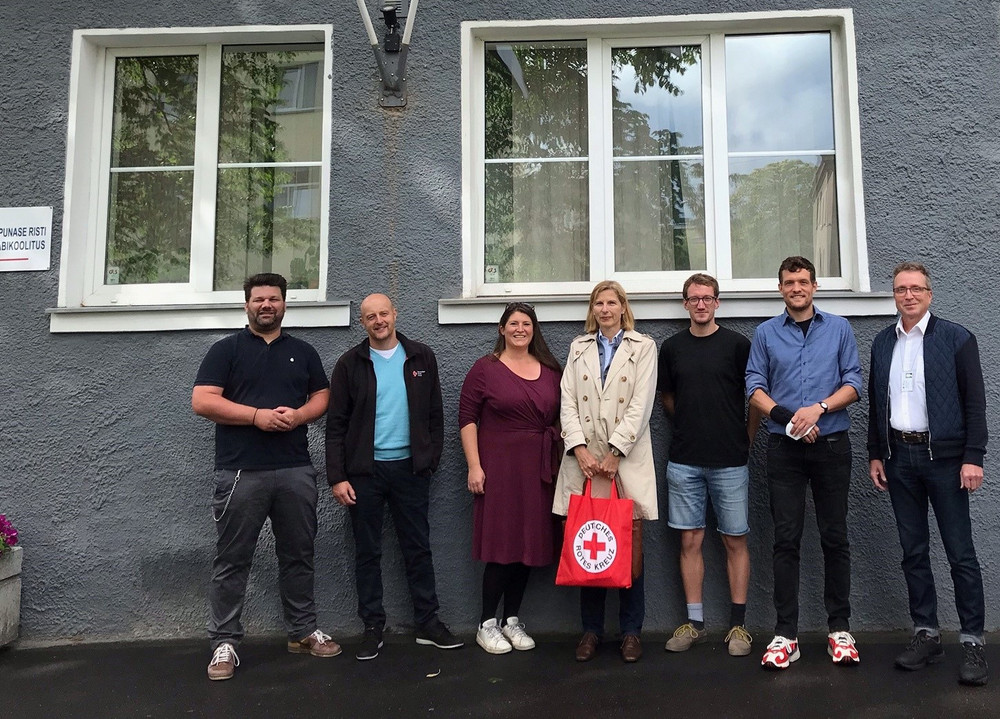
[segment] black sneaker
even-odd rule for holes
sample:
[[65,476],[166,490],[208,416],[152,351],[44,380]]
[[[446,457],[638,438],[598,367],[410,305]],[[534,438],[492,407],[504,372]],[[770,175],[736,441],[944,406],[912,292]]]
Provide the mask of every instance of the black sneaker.
[[895,660],[895,665],[903,670],[914,671],[924,668],[928,664],[932,664],[941,660],[944,655],[944,650],[941,644],[939,636],[932,636],[925,630],[920,630],[912,638],[908,646]]
[[363,638],[360,646],[356,654],[357,660],[362,661],[372,660],[379,655],[379,651],[383,646],[383,631],[382,627],[375,626],[365,627]]
[[963,642],[963,657],[959,673],[959,682],[964,685],[979,686],[985,685],[988,680],[988,668],[983,645],[970,642]]
[[444,623],[436,617],[418,629],[416,635],[416,643],[423,645],[432,645],[442,649],[456,649],[464,646],[464,642],[455,637]]

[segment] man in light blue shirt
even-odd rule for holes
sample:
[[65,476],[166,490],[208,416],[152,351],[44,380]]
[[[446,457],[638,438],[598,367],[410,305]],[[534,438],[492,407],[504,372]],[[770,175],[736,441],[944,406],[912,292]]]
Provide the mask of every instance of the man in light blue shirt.
[[386,505],[390,511],[403,556],[414,612],[417,643],[452,650],[464,645],[438,617],[439,606],[430,543],[429,514],[429,490],[432,474],[437,470],[443,450],[443,406],[437,362],[431,348],[396,331],[397,310],[388,296],[376,293],[365,298],[360,307],[360,321],[368,337],[339,358],[331,378],[331,398],[326,430],[326,465],[328,481],[335,500],[349,509],[355,543],[355,570],[358,598],[358,613],[364,624],[364,636],[355,657],[360,661],[375,660],[383,646],[383,634],[386,621],[381,570],[383,523]]
[[803,530],[806,486],[811,485],[825,565],[825,602],[829,626],[828,651],[835,665],[850,666],[860,661],[850,629],[850,548],[847,535],[847,509],[851,469],[850,418],[845,408],[860,397],[862,379],[856,341],[849,323],[844,318],[820,311],[812,302],[817,285],[814,265],[804,257],[786,257],[778,271],[779,287],[787,309],[780,315],[759,325],[754,334],[746,374],[746,391],[752,405],[768,416],[767,475],[774,532],[773,556],[775,609],[777,617],[775,635],[761,661],[765,669],[784,669],[799,658],[798,631],[799,552]]

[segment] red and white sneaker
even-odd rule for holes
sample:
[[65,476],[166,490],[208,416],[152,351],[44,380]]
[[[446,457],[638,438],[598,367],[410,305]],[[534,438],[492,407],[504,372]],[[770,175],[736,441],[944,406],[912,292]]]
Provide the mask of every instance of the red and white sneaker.
[[787,669],[791,662],[797,661],[800,657],[797,639],[789,639],[779,635],[774,637],[763,656],[761,663],[763,668],[772,670]]
[[828,654],[831,656],[833,663],[842,666],[852,666],[856,665],[860,662],[859,655],[855,645],[854,637],[848,631],[831,632],[828,636]]

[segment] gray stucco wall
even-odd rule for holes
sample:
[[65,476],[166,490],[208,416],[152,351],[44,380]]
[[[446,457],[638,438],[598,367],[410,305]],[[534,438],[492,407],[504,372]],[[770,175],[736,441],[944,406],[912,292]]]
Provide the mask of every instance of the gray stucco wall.
[[[625,16],[825,7],[825,3],[693,0],[655,7],[639,0],[527,2],[422,2],[412,43],[409,106],[402,114],[387,115],[376,108],[373,62],[353,3],[304,0],[183,1],[149,6],[118,0],[97,3],[63,0],[42,5],[0,3],[0,67],[0,206],[55,206],[53,266],[48,272],[0,273],[3,401],[0,410],[0,508],[18,524],[24,549],[22,637],[32,640],[197,636],[204,630],[206,587],[215,534],[210,515],[212,426],[189,411],[190,388],[199,360],[222,332],[50,335],[45,309],[57,303],[71,36],[75,28],[332,23],[335,73],[329,294],[357,299],[381,289],[398,299],[400,330],[435,347],[442,367],[448,436],[441,470],[432,487],[432,535],[443,619],[468,635],[478,618],[480,567],[470,560],[471,508],[456,423],[458,391],[466,370],[493,345],[490,326],[438,326],[436,300],[461,294],[459,21],[473,19]],[[996,209],[1000,204],[998,3],[981,1],[871,0],[854,4],[868,245],[873,289],[888,290],[891,268],[900,259],[920,257],[936,272],[934,310],[968,325],[980,337],[992,427],[997,428],[999,334],[988,320],[1000,294],[988,268],[996,265]],[[855,463],[850,509],[854,562],[854,628],[866,630],[906,628],[908,618],[891,507],[867,480],[863,435],[865,401],[852,408]],[[338,636],[359,632],[352,570],[353,546],[345,513],[323,487],[316,555],[316,590],[322,627]],[[685,617],[676,566],[678,538],[662,521],[647,527],[647,630],[665,633]],[[759,440],[754,450],[751,518],[753,571],[748,624],[770,628],[770,525]],[[1000,600],[1000,500],[993,485],[999,468],[995,452],[987,456],[985,488],[973,496],[972,509],[989,606]],[[551,570],[534,574],[522,615],[537,630],[574,632],[579,626],[575,591],[553,588]],[[250,632],[281,631],[272,537],[264,533],[251,580],[245,617]],[[814,528],[805,537],[801,596],[803,629],[823,628],[822,561]],[[398,549],[388,541],[384,567],[389,622],[399,628],[413,622]],[[707,544],[706,609],[709,623],[719,628],[726,618],[727,595],[721,546],[714,536]],[[362,338],[360,327],[297,331],[317,347],[329,371],[342,351]],[[934,557],[944,626],[957,628],[946,561],[936,544]],[[582,326],[582,322],[546,325],[548,342],[560,356]],[[853,320],[865,366],[871,339],[887,318]],[[661,471],[665,465],[666,425],[657,412],[652,426]],[[658,342],[684,325],[679,321],[641,324]],[[317,466],[322,467],[321,425],[310,430]],[[749,336],[760,317],[727,323]],[[987,629],[997,629],[997,614],[987,615]]]

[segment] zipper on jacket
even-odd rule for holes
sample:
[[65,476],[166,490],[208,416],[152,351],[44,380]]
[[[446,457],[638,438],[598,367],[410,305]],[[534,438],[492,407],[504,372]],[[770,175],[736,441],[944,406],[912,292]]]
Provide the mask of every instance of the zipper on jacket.
[[891,459],[891,429],[889,415],[890,409],[889,389],[887,385],[886,406],[886,420],[885,422],[886,426],[887,448],[887,459]]

